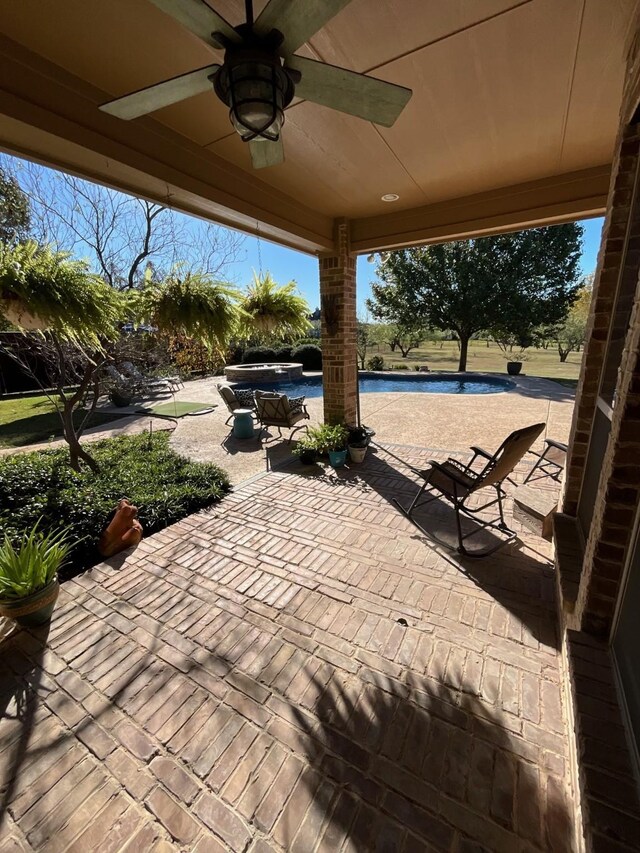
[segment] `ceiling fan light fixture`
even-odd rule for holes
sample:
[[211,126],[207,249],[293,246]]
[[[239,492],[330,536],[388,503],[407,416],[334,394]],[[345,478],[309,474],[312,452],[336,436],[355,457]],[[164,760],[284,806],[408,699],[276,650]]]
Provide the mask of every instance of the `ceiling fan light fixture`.
[[260,140],[277,141],[284,121],[284,109],[292,100],[294,93],[294,85],[289,75],[284,69],[278,56],[262,50],[227,50],[224,64],[217,73],[214,80],[214,87],[217,95],[228,106],[231,123],[244,141]]

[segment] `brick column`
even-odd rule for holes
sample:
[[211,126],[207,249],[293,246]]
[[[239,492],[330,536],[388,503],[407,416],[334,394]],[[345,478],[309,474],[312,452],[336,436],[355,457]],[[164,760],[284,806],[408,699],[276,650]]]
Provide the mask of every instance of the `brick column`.
[[356,423],[357,364],[356,337],[356,257],[350,252],[349,225],[345,220],[336,223],[334,252],[320,255],[319,263],[322,327],[324,418],[327,423]]

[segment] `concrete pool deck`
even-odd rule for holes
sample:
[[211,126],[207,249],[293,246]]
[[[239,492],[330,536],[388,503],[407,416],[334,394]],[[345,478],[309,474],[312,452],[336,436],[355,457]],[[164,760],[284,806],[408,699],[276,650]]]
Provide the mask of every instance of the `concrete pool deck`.
[[[574,391],[552,381],[533,377],[515,377],[514,387],[510,391],[478,395],[439,394],[410,391],[361,394],[361,420],[376,431],[376,440],[385,443],[403,444],[465,452],[472,443],[494,450],[512,430],[538,422],[548,424],[537,446],[541,448],[544,436],[565,442],[569,435],[574,399]],[[259,440],[234,440],[225,424],[228,414],[217,391],[219,377],[189,382],[175,399],[219,403],[218,408],[210,414],[180,419],[172,437],[172,444],[176,450],[196,460],[215,462],[227,471],[235,484],[290,459],[291,449],[287,442],[271,441],[261,449]],[[311,425],[321,423],[323,418],[323,398],[317,397],[306,400]]]

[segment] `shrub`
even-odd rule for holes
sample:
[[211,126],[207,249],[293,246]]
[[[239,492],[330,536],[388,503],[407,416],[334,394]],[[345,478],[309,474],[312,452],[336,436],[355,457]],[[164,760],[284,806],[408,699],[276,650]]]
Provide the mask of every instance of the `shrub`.
[[179,334],[170,337],[168,348],[173,364],[181,374],[187,376],[192,373],[207,374],[215,374],[221,366],[221,360],[215,351],[211,351],[198,340]]
[[169,445],[170,433],[163,431],[151,436],[147,433],[136,436],[114,438],[92,444],[92,453],[101,467],[100,473],[94,474],[87,470],[77,473],[70,468],[66,449],[11,455],[0,460],[0,492],[3,496],[0,512],[0,527],[14,544],[41,519],[38,529],[45,533],[58,530],[63,519],[73,548],[71,556],[75,570],[98,563],[97,542],[118,501],[125,496],[139,508],[139,517],[147,535],[159,530],[191,513],[210,505],[224,495],[229,487],[227,475],[214,464],[192,462],[174,452]]
[[294,348],[304,345],[313,345],[322,348],[321,339],[318,337],[307,337],[305,338],[301,338],[297,340],[293,343]]
[[293,362],[293,348],[290,346],[283,346],[285,347],[278,348],[275,353],[277,361],[284,362]]
[[275,350],[268,347],[254,347],[246,349],[242,357],[242,364],[256,364],[273,362],[277,360]]
[[295,348],[292,353],[292,361],[302,363],[304,370],[311,371],[322,370],[322,351],[317,345],[311,344],[305,344]]
[[396,364],[392,365],[392,370],[408,370],[410,369],[408,364]]
[[372,356],[367,362],[367,369],[374,371],[380,371],[384,369],[384,358],[381,356]]

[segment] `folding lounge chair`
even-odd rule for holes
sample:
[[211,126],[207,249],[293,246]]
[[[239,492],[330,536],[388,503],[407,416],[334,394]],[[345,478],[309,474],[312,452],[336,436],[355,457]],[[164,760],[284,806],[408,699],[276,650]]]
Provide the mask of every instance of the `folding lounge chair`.
[[257,417],[255,410],[256,405],[253,391],[244,389],[235,389],[226,384],[221,384],[217,386],[218,392],[222,399],[229,413],[229,416],[224,424],[229,425],[233,419],[234,411],[240,408],[249,408],[254,411],[253,418]]
[[147,377],[131,362],[124,362],[119,366],[144,390],[151,393],[165,391],[169,391],[173,392],[176,388],[179,381],[179,377],[175,377],[155,378]]
[[262,430],[269,426],[277,427],[281,439],[282,437],[282,428],[292,429],[287,439],[290,442],[295,432],[307,426],[306,424],[295,425],[310,418],[304,402],[304,397],[290,400],[287,396],[273,392],[256,391],[255,395],[258,420]]
[[132,394],[140,394],[142,390],[140,384],[130,376],[126,376],[119,371],[112,363],[105,366],[105,371],[108,377],[109,385],[114,387],[126,393]]
[[[395,502],[406,516],[421,529],[413,516],[416,509],[442,496],[452,504],[455,511],[459,552],[469,557],[483,557],[493,553],[501,547],[515,540],[517,534],[506,525],[503,509],[503,500],[506,495],[502,485],[545,428],[544,422],[512,432],[493,455],[478,447],[471,447],[473,455],[467,464],[452,458],[443,463],[431,461],[430,468],[421,471],[413,470],[425,480],[410,506],[406,509],[396,500]],[[487,529],[500,533],[498,544],[493,547],[469,552],[465,546],[465,539]],[[492,487],[496,494],[494,498],[479,506],[468,505],[475,494],[485,487]],[[489,520],[478,517],[478,513],[498,504],[498,516]],[[462,515],[474,520],[478,526],[468,533],[462,534]],[[479,459],[484,463],[478,471],[473,468]],[[428,498],[422,499],[426,492],[430,494]]]
[[538,469],[541,473],[536,479],[541,479],[548,476],[559,482],[565,464],[568,445],[549,438],[544,439],[546,446],[542,454],[538,454],[538,458],[523,483],[526,483],[529,481]]

